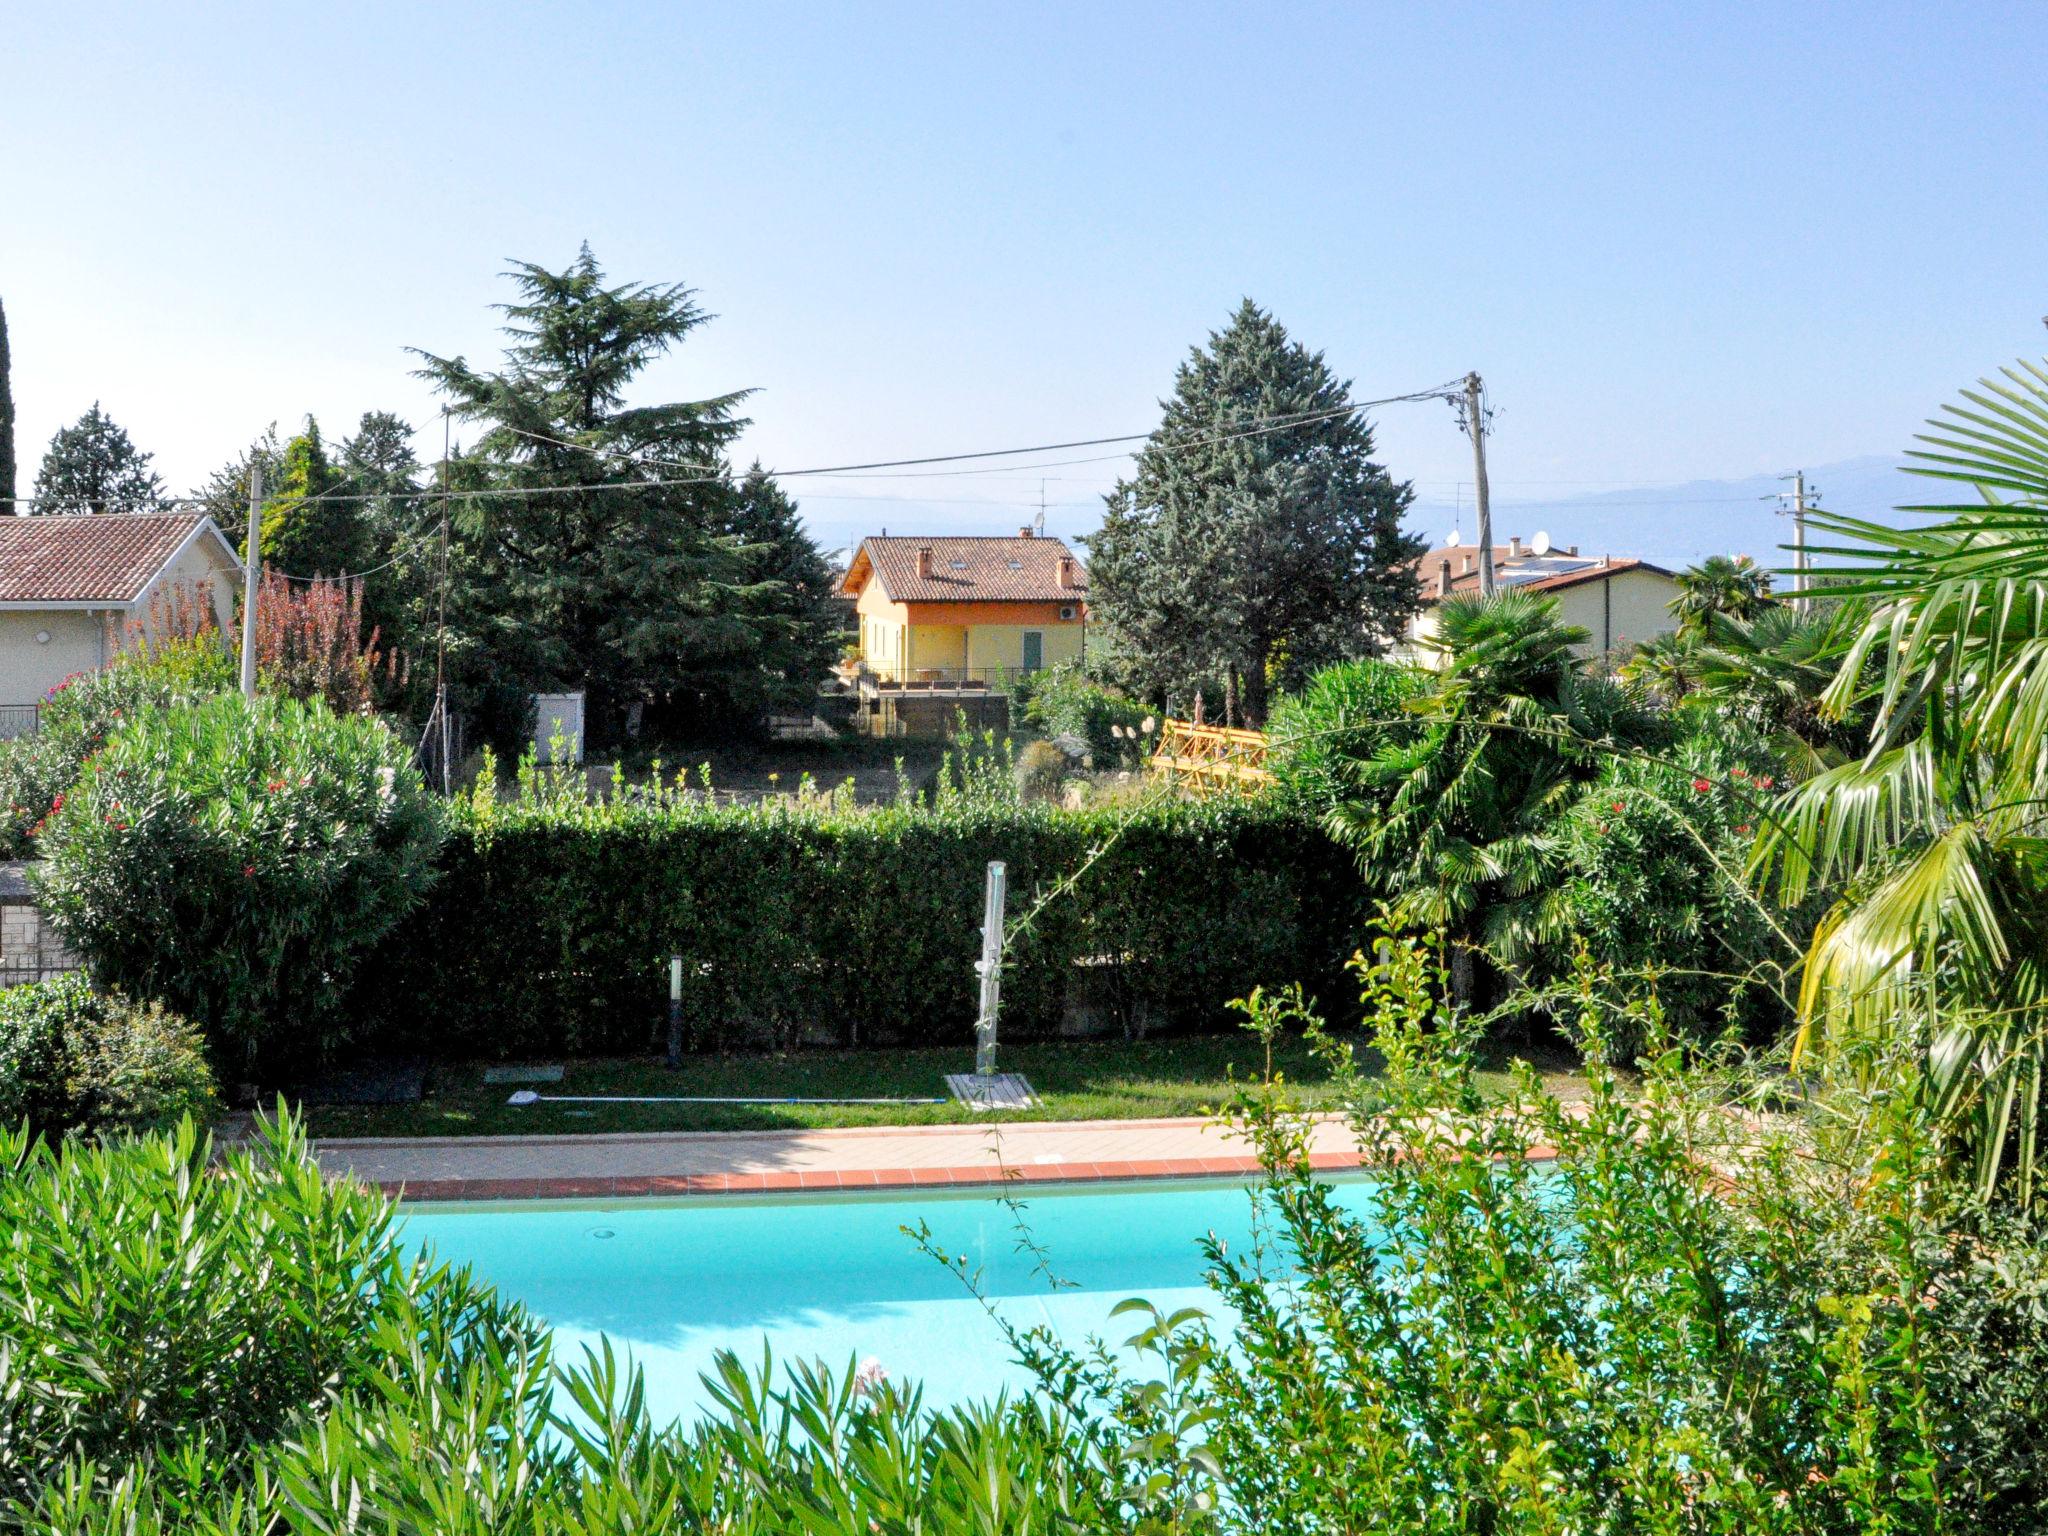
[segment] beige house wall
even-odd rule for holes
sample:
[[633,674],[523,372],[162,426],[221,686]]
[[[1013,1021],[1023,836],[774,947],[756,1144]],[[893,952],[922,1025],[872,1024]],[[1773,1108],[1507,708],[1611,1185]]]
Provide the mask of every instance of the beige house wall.
[[0,610],[0,706],[32,705],[40,702],[57,684],[73,674],[98,669],[108,657],[106,627],[98,613],[90,610]]
[[[1600,656],[1676,630],[1677,623],[1669,607],[1680,591],[1672,577],[1635,567],[1617,572],[1603,580],[1587,580],[1546,593],[1558,601],[1560,620],[1587,630],[1589,641],[1575,648],[1581,655]],[[1441,666],[1442,655],[1421,642],[1434,639],[1438,631],[1436,607],[1432,604],[1414,614],[1394,652],[1395,658],[1425,666]]]

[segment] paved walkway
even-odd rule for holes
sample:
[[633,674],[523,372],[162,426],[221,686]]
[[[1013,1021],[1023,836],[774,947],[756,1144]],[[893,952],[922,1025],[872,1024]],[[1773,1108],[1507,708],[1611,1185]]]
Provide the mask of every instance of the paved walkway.
[[[777,1191],[1115,1179],[1251,1174],[1259,1167],[1246,1140],[1208,1120],[1191,1118],[1138,1121],[1042,1122],[803,1131],[322,1140],[314,1149],[323,1167],[334,1173],[349,1172],[412,1200],[474,1200],[504,1198],[594,1198],[639,1195],[753,1194]],[[1357,1166],[1360,1158],[1349,1127],[1332,1116],[1314,1124],[1311,1147],[1313,1165],[1330,1170]]]

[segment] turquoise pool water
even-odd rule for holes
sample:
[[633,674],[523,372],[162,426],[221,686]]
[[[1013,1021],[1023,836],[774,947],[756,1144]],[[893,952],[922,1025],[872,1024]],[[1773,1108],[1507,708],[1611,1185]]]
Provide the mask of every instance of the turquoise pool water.
[[[580,1359],[580,1345],[606,1335],[644,1369],[651,1408],[659,1418],[694,1417],[706,1401],[699,1378],[721,1348],[757,1364],[765,1336],[778,1362],[818,1356],[837,1367],[872,1356],[895,1380],[921,1380],[931,1406],[981,1399],[1026,1383],[999,1329],[953,1275],[922,1254],[901,1229],[924,1221],[947,1253],[966,1253],[1004,1315],[1022,1325],[1046,1322],[1072,1343],[1099,1333],[1119,1343],[1131,1330],[1129,1320],[1107,1317],[1116,1302],[1142,1294],[1168,1310],[1194,1304],[1216,1315],[1216,1300],[1203,1284],[1199,1238],[1212,1230],[1240,1251],[1253,1236],[1253,1197],[1241,1182],[1183,1182],[1032,1189],[1026,1204],[1028,1224],[1066,1286],[1055,1291],[1019,1248],[1013,1213],[989,1192],[792,1198],[406,1208],[402,1240],[465,1263],[554,1325],[563,1357]],[[1356,1206],[1364,1184],[1339,1180],[1339,1200]]]

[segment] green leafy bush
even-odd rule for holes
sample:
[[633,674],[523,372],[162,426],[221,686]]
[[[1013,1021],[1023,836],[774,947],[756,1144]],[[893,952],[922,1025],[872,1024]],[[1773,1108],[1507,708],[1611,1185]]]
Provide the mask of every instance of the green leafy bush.
[[232,661],[213,630],[185,640],[169,640],[123,653],[111,667],[65,679],[41,704],[37,733],[0,744],[0,855],[16,859],[33,853],[36,832],[77,777],[86,759],[103,746],[108,736],[141,712],[202,699],[233,688]]
[[[1776,785],[1773,757],[1765,742],[1725,723],[1709,721],[1701,731],[1655,757],[1615,755],[1558,820],[1568,874],[1562,891],[1572,933],[1605,968],[1632,978],[1654,981],[1669,1026],[1695,1039],[1733,1028],[1752,1041],[1765,1042],[1790,1022],[1795,967],[1815,913],[1779,911],[1751,886],[1747,871],[1758,823],[1768,814]],[[1625,1012],[1615,1014],[1600,1046],[1631,1062],[1643,1043]],[[1570,955],[1552,953],[1526,972],[1532,983],[1555,982],[1570,975]]]
[[1024,710],[1024,721],[1047,737],[1074,741],[1086,751],[1089,767],[1099,771],[1138,766],[1146,746],[1142,728],[1152,713],[1141,703],[1090,680],[1080,660],[1062,662],[1035,680]]
[[1341,803],[1365,792],[1359,768],[1387,745],[1414,739],[1421,727],[1407,711],[1408,703],[1428,691],[1431,679],[1422,669],[1378,660],[1363,660],[1336,665],[1317,673],[1298,694],[1286,696],[1276,704],[1268,724],[1269,749],[1267,764],[1280,787],[1306,814],[1320,817]]
[[373,718],[334,716],[323,704],[230,695],[195,706],[137,715],[99,751],[42,832],[41,902],[100,982],[164,1002],[202,1024],[224,1068],[298,1067],[324,1050],[344,1029],[346,988],[367,949],[413,911],[432,879],[442,820],[397,737]]
[[799,1367],[782,1387],[722,1356],[712,1387],[719,1411],[694,1428],[657,1427],[609,1352],[558,1372],[546,1331],[463,1272],[405,1257],[395,1242],[391,1204],[358,1184],[327,1182],[288,1121],[217,1164],[193,1132],[56,1155],[0,1135],[0,1530],[36,1533],[123,1532],[127,1536],[333,1536],[337,1531],[517,1533],[528,1536],[715,1530],[737,1536],[870,1536],[877,1531],[1095,1532],[1118,1523],[1110,1488],[1058,1411],[1016,1402],[933,1415],[910,1390],[819,1367]]
[[665,1017],[669,955],[681,955],[690,1047],[709,1050],[821,1040],[846,1044],[965,1044],[971,1041],[985,864],[1006,860],[1014,933],[1003,980],[1003,1031],[1012,1037],[1055,1035],[1071,1000],[1084,994],[1127,1028],[1213,1026],[1227,1018],[1226,1002],[1254,983],[1342,987],[1338,958],[1356,946],[1366,900],[1349,857],[1312,823],[1262,802],[1231,799],[1073,812],[1016,803],[1004,769],[1007,800],[955,793],[936,807],[853,808],[828,798],[733,807],[674,790],[627,789],[586,804],[579,776],[559,795],[536,773],[512,799],[484,787],[456,804],[441,879],[418,914],[392,933],[363,972],[356,1006],[409,1048],[468,1057],[647,1049]]
[[[1563,1103],[1523,1069],[1505,1102],[1481,1092],[1471,1073],[1471,1025],[1438,1009],[1445,986],[1417,942],[1389,940],[1366,975],[1381,1078],[1348,1081],[1354,1131],[1374,1175],[1355,1210],[1310,1170],[1310,1122],[1288,1110],[1284,1084],[1248,1090],[1237,1114],[1271,1171],[1258,1199],[1271,1237],[1243,1253],[1204,1242],[1228,1322],[1130,1304],[1148,1367],[1138,1374],[1035,1329],[1012,1335],[1046,1391],[1088,1428],[1102,1458],[1142,1473],[1159,1526],[1239,1532],[1656,1532],[1687,1536],[1867,1536],[1870,1532],[2039,1532],[2048,1518],[2048,1410],[2030,1385],[2048,1339],[2041,1232],[1995,1227],[1942,1201],[1928,1128],[1913,1112],[1831,1097],[1862,1129],[1855,1137],[1772,1128],[1729,1105],[1730,1081],[1692,1078],[1676,1052],[1658,1050],[1640,1084],[1595,1068],[1586,1097]],[[1298,1003],[1285,995],[1251,1000],[1261,1030],[1298,1024]],[[1584,1029],[1596,1033],[1610,1010],[1587,978]],[[1343,1076],[1349,1050],[1324,1041]],[[1655,1039],[1654,1008],[1639,1023]]]
[[129,1473],[157,1473],[182,1498],[203,1500],[240,1482],[252,1454],[312,1422],[335,1396],[367,1391],[383,1370],[404,1374],[409,1351],[448,1380],[472,1357],[509,1381],[530,1380],[546,1359],[535,1328],[466,1277],[404,1258],[392,1242],[392,1207],[374,1191],[325,1179],[294,1128],[273,1129],[219,1159],[188,1122],[174,1134],[64,1149],[0,1132],[0,1470],[0,1507],[72,1479],[84,1497]]
[[0,990],[0,1126],[26,1124],[37,1133],[140,1131],[166,1127],[187,1116],[203,1120],[213,1102],[214,1084],[196,1028],[157,1003],[137,1005],[120,996],[99,993],[80,975]]

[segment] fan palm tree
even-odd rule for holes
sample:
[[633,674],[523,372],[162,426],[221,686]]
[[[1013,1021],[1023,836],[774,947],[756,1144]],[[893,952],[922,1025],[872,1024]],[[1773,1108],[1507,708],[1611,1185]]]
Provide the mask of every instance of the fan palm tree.
[[1695,638],[1705,634],[1715,614],[1747,620],[1762,611],[1771,601],[1770,575],[1746,555],[1731,557],[1716,554],[1675,576],[1680,592],[1670,605],[1681,634]]
[[1601,750],[1618,736],[1634,739],[1648,730],[1646,718],[1617,687],[1585,674],[1585,630],[1560,621],[1557,599],[1510,591],[1490,597],[1458,596],[1439,605],[1436,644],[1447,660],[1436,689],[1410,703],[1422,728],[1412,740],[1384,744],[1358,771],[1362,793],[1336,806],[1326,819],[1335,838],[1358,851],[1369,880],[1392,895],[1397,918],[1479,944],[1512,966],[1564,933],[1562,815],[1584,782],[1597,774]]
[[1677,704],[1698,686],[1701,650],[1697,637],[1680,631],[1672,631],[1638,643],[1615,670],[1622,680],[1668,706]]
[[1713,614],[1704,636],[1690,647],[1692,703],[1717,710],[1742,723],[1770,744],[1788,782],[1802,781],[1845,761],[1859,750],[1870,722],[1868,704],[1852,704],[1843,715],[1831,713],[1824,702],[1834,682],[1841,658],[1862,628],[1868,607],[1856,599],[1831,599],[1804,609],[1773,602],[1749,619]]
[[1823,700],[1837,719],[1867,699],[1875,706],[1863,756],[1823,772],[1795,791],[1760,854],[1793,902],[1819,883],[1845,881],[1847,893],[1820,924],[1806,959],[1799,1050],[1847,1033],[1922,1029],[1927,1100],[1954,1125],[1983,1192],[2004,1185],[2023,1201],[2036,1197],[2042,1092],[2048,1076],[2048,571],[2048,371],[2022,362],[1946,407],[1912,453],[1914,473],[1974,488],[1977,501],[1901,507],[1933,522],[1904,529],[1826,513],[1811,524],[1847,542],[1819,551],[1851,562],[1829,573],[1870,606]]

